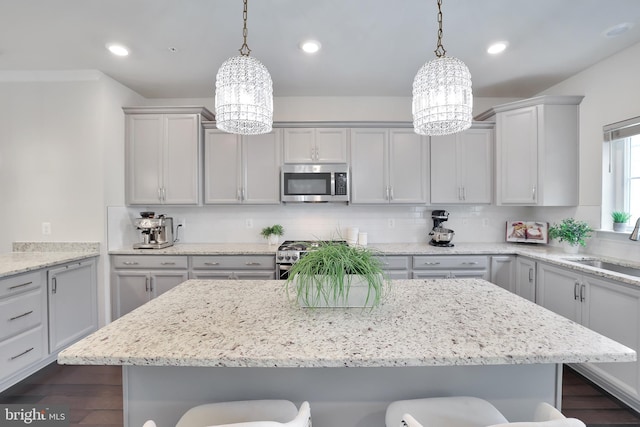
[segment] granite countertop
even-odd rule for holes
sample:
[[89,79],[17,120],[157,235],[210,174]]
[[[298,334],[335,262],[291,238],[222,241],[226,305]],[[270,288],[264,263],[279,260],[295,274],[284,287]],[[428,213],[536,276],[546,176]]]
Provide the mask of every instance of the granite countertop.
[[243,255],[258,254],[275,255],[279,245],[269,245],[266,243],[179,243],[172,246],[161,249],[140,249],[124,248],[116,250],[110,250],[108,254],[115,255]]
[[189,280],[108,325],[60,353],[58,362],[64,364],[237,367],[377,367],[477,365],[633,361],[637,357],[634,351],[584,327],[483,280],[475,279],[449,279],[445,280],[394,280],[383,305],[375,309],[303,309],[287,297],[284,281],[227,281]]
[[18,242],[13,244],[13,252],[0,254],[0,278],[66,263],[93,257],[99,256],[99,243],[87,242],[49,242],[45,243],[37,242]]

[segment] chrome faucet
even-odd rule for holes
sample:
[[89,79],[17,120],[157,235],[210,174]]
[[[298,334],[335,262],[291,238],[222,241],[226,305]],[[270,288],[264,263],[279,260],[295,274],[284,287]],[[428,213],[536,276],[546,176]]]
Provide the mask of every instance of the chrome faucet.
[[636,241],[640,240],[640,218],[637,219],[634,229],[629,237],[630,240]]

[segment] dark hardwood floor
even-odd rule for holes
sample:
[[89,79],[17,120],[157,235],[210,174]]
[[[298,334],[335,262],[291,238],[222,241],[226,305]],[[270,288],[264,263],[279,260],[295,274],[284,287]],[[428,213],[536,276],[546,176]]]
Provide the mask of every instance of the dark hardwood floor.
[[[70,409],[71,427],[91,426],[114,427],[122,427],[122,380],[120,367],[100,366],[60,366],[54,363],[0,394],[0,403],[32,403],[67,404]],[[566,416],[581,419],[590,427],[622,426],[627,427],[640,427],[640,414],[636,413],[569,368],[565,366],[563,381],[563,412]]]

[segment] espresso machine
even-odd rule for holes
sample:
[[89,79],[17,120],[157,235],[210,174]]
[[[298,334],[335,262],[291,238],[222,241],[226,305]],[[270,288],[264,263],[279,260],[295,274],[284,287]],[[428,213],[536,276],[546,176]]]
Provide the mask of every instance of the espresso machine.
[[161,249],[174,245],[173,230],[173,219],[164,215],[160,215],[156,217],[154,212],[140,212],[141,218],[134,219],[134,224],[141,233],[142,238],[142,242],[133,245],[133,249]]
[[435,246],[448,247],[452,247],[455,245],[451,243],[454,234],[455,234],[453,230],[446,228],[442,227],[442,223],[448,220],[449,213],[445,210],[435,210],[431,212],[434,225],[432,230],[429,234],[432,238],[429,244]]

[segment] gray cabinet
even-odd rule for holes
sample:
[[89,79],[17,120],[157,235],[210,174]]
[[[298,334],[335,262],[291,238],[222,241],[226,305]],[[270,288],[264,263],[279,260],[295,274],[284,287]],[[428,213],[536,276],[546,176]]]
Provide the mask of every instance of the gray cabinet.
[[488,119],[496,121],[496,201],[498,205],[567,206],[574,206],[578,204],[578,163],[579,159],[578,108],[583,96],[541,96],[531,99],[500,105],[478,116],[480,120]]
[[430,138],[430,163],[431,203],[462,204],[490,204],[492,200],[492,188],[493,182],[492,165],[494,137],[493,132],[493,124],[474,124],[473,127],[463,132],[444,136],[434,136]]
[[381,264],[383,270],[387,277],[392,280],[403,279],[410,279],[411,261],[411,256],[391,255],[383,255],[381,256],[377,256]]
[[536,261],[519,256],[516,259],[516,268],[515,291],[516,294],[532,302],[536,302],[536,285],[537,281],[536,268]]
[[96,264],[94,259],[68,264],[49,270],[47,282],[48,293],[49,335],[49,352],[56,352],[96,330],[98,326],[97,313]]
[[188,256],[141,255],[139,256],[112,256],[111,288],[112,318],[115,320],[188,279]]
[[490,281],[495,284],[515,294],[516,286],[515,282],[516,274],[516,257],[512,255],[495,255],[491,257],[491,266]]
[[343,128],[287,128],[282,130],[284,131],[284,163],[347,163],[347,129]]
[[459,255],[440,256],[422,255],[412,257],[413,265],[413,279],[420,279],[455,278],[476,278],[489,280],[490,276],[488,256],[475,256]]
[[427,199],[427,171],[428,143],[427,139],[414,133],[412,129],[402,129],[365,128],[351,130],[351,204],[425,204]]
[[210,256],[191,256],[191,270],[190,277],[194,279],[246,280],[271,280],[276,278],[275,255],[212,255]]
[[125,187],[126,202],[130,205],[154,205],[161,204],[184,205],[194,205],[200,203],[200,198],[202,127],[201,122],[203,117],[213,121],[213,116],[207,109],[192,107],[125,107]]
[[280,204],[280,198],[279,175],[280,177],[281,129],[275,129],[270,133],[262,135],[240,136],[219,131],[207,123],[205,133],[205,171],[204,175],[205,187],[205,204]]

